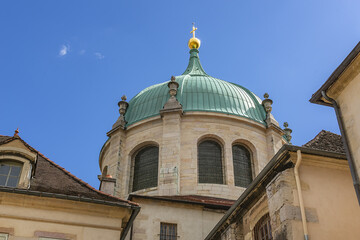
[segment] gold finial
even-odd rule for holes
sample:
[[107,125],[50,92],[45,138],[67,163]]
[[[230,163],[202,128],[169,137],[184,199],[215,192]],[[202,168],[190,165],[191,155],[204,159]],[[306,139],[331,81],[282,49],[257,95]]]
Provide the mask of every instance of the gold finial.
[[193,22],[193,25],[192,30],[193,31],[189,32],[193,34],[193,37],[189,40],[188,45],[190,49],[198,49],[200,46],[200,41],[199,39],[195,37],[195,31],[198,29],[196,28],[195,27]]

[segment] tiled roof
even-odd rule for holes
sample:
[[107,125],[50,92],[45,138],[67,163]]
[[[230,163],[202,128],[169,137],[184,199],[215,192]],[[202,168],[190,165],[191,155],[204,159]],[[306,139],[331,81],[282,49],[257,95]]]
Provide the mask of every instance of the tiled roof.
[[134,195],[130,195],[130,200],[134,197],[145,198],[151,199],[168,201],[184,203],[203,205],[207,207],[214,208],[225,209],[229,209],[235,202],[235,200],[226,199],[220,198],[203,196],[195,195],[184,195],[162,196],[154,196]]
[[344,154],[346,152],[345,151],[341,136],[336,134],[329,131],[322,130],[316,137],[307,143],[302,146],[314,149],[327,151],[332,152],[340,153]]
[[24,143],[30,150],[36,152],[38,155],[37,161],[35,167],[35,173],[30,181],[30,186],[29,191],[34,191],[38,192],[51,193],[69,196],[73,196],[83,198],[101,200],[111,202],[123,203],[126,205],[132,205],[137,206],[137,204],[130,201],[118,198],[105,193],[98,190],[94,188],[87,183],[78,178],[60,166],[56,164],[52,161],[26,143],[26,142],[19,137],[12,137],[4,136],[0,135],[0,145],[10,142],[16,139],[18,139]]
[[1,135],[0,136],[0,144],[8,139],[9,139],[12,137]]

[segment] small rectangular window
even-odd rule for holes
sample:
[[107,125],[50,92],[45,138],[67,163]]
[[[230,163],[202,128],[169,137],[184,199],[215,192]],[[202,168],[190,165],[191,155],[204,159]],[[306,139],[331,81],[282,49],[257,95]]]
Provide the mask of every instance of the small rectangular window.
[[6,234],[0,233],[0,240],[8,240],[8,234]]
[[161,223],[160,226],[160,240],[177,240],[177,224]]

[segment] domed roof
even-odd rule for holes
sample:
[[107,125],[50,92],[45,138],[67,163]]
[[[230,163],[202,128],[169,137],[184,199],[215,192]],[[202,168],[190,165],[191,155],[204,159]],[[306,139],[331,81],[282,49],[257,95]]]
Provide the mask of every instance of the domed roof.
[[[261,103],[261,99],[247,89],[239,85],[212,77],[205,73],[200,63],[197,49],[191,49],[188,67],[182,75],[175,77],[179,85],[176,97],[179,102],[182,106],[184,112],[196,111],[215,112],[239,116],[250,119],[265,125],[266,113]],[[168,85],[168,81],[148,87],[143,90],[129,101],[129,106],[126,112],[125,117],[128,126],[137,122],[161,114],[159,112],[170,97]]]

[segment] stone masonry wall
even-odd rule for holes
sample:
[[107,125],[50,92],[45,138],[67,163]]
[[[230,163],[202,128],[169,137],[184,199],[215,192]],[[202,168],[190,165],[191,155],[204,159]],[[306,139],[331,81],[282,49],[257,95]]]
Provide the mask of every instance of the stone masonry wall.
[[[272,232],[274,240],[288,240],[286,239],[300,240],[304,238],[301,218],[301,214],[297,195],[295,178],[294,173],[294,169],[291,168],[279,173],[267,186],[266,189],[269,207],[269,212],[271,220]],[[305,211],[307,222],[316,223],[319,221],[315,209],[305,207]],[[305,183],[302,182],[302,190],[306,191],[308,187]]]
[[[265,126],[244,118],[214,113],[204,113],[192,112],[181,115],[173,113],[165,113],[163,117],[156,117],[136,123],[125,130],[120,129],[110,135],[110,146],[104,150],[102,162],[102,166],[109,165],[110,173],[117,178],[116,191],[116,196],[126,198],[130,192],[132,175],[131,165],[134,154],[143,147],[149,145],[159,145],[159,178],[158,187],[140,190],[135,194],[158,195],[173,195],[177,194],[184,195],[194,194],[233,199],[237,199],[246,188],[234,186],[234,178],[232,152],[232,144],[237,143],[245,145],[251,152],[254,178],[265,166],[274,154],[268,153],[269,139],[281,139],[275,131],[268,132]],[[225,184],[198,184],[197,153],[197,147],[200,141],[207,138],[214,139],[221,143],[223,152],[223,160]],[[278,143],[276,148],[282,147]]]

